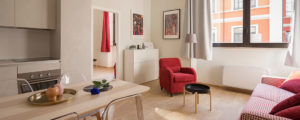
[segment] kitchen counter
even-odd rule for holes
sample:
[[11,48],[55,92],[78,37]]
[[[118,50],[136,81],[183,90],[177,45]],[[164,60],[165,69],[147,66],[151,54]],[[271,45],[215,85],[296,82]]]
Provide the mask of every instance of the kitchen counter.
[[56,59],[44,57],[45,58],[37,58],[21,59],[6,59],[0,60],[0,67],[3,66],[10,66],[17,65],[30,64],[43,63],[47,63],[60,62],[60,60],[58,59]]

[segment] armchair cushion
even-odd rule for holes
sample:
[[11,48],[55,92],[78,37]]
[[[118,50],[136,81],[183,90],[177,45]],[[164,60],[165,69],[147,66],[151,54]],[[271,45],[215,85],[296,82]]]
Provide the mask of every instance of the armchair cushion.
[[176,73],[180,72],[180,66],[174,66],[170,67],[173,72]]
[[179,73],[174,73],[174,82],[187,82],[194,81],[194,75],[193,74]]

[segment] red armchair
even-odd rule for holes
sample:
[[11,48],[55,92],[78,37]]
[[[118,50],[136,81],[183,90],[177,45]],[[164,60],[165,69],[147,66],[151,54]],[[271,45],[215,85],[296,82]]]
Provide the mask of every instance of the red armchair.
[[171,97],[173,96],[173,93],[182,93],[186,84],[195,83],[197,78],[195,70],[192,68],[185,68],[181,67],[181,63],[179,59],[177,58],[162,58],[164,59],[160,59],[159,63],[160,67],[160,73],[159,79],[160,77],[160,83],[161,89],[164,89],[170,93]]

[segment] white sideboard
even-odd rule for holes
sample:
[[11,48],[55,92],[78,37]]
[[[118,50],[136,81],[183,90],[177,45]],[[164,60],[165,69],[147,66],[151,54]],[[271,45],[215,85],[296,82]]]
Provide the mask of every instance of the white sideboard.
[[142,50],[125,50],[125,61],[124,66],[125,66],[124,70],[125,80],[131,82],[139,84],[153,80],[154,80],[158,79],[159,73],[159,50],[157,49],[144,49]]

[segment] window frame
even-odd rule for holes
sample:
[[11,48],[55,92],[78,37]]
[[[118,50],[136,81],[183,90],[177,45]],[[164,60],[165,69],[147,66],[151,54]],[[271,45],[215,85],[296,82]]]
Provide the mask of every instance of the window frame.
[[250,40],[251,32],[251,3],[250,1],[252,0],[244,0],[243,3],[243,37],[243,43],[213,43],[213,47],[249,47],[266,48],[287,48],[289,44],[290,43],[251,43],[251,38]]

